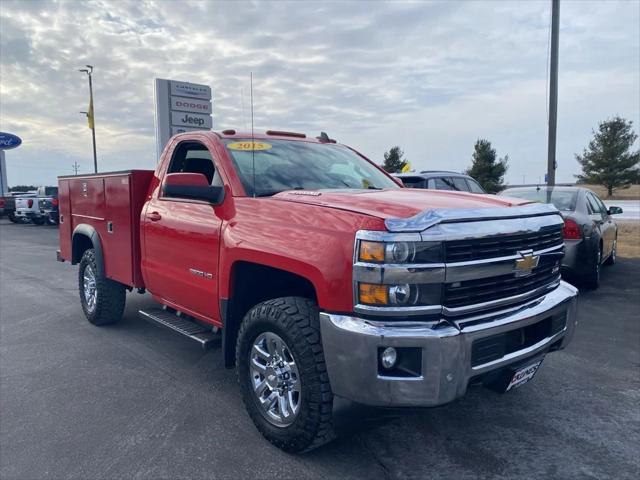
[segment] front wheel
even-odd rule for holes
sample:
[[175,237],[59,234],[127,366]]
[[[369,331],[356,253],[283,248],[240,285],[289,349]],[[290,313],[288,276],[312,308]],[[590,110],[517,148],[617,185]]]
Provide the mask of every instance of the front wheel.
[[599,288],[600,282],[600,271],[601,265],[602,251],[600,247],[596,253],[593,265],[591,266],[590,270],[587,274],[584,282],[586,287],[593,290]]
[[617,237],[616,237],[613,244],[612,251],[606,261],[605,259],[604,265],[610,266],[615,264],[617,255]]
[[320,335],[318,308],[312,300],[296,297],[285,297],[264,302],[252,308],[244,318],[237,338],[236,357],[237,374],[243,401],[252,420],[264,437],[279,448],[292,453],[308,451],[323,445],[334,438],[332,415],[333,397],[326,368]]
[[98,326],[116,323],[122,318],[126,297],[126,291],[125,286],[98,274],[98,267],[94,249],[88,249],[84,253],[80,262],[79,275],[78,279],[81,304],[86,317],[90,323]]

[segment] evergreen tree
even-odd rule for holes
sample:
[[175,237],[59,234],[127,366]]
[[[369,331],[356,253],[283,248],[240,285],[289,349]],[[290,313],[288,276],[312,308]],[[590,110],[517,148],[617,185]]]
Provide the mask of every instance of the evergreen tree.
[[496,193],[500,191],[504,188],[503,179],[508,167],[508,155],[497,160],[496,150],[492,148],[491,142],[485,139],[478,139],[475,144],[471,167],[465,173],[473,178],[489,193]]
[[631,150],[638,136],[632,129],[633,122],[617,116],[612,119],[608,119],[600,123],[597,132],[593,132],[593,138],[589,143],[588,148],[584,149],[582,155],[575,155],[577,161],[581,164],[583,173],[576,176],[581,183],[602,184],[607,188],[608,196],[611,196],[615,188],[626,188],[639,178],[638,167],[640,160],[640,150],[633,151]]
[[400,148],[399,146],[393,146],[389,151],[384,153],[384,162],[382,167],[386,172],[391,173],[400,173],[408,162],[403,159],[404,152]]

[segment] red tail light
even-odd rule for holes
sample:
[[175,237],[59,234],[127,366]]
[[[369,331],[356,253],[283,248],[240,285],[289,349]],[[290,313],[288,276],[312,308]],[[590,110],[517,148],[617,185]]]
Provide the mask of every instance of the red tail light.
[[33,199],[28,199],[28,208],[32,208],[33,207],[33,203],[34,203]]
[[565,219],[563,230],[563,235],[564,239],[568,239],[577,240],[582,238],[581,230],[578,224],[574,220],[570,219]]
[[5,205],[5,200],[4,198],[0,198],[0,208],[3,209]]
[[53,198],[51,201],[52,206],[58,206],[58,200],[57,198]]

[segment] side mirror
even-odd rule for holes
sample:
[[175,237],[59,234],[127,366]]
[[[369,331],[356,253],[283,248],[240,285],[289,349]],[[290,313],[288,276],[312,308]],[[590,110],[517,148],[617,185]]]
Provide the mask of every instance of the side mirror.
[[207,201],[215,205],[220,204],[224,198],[224,186],[210,186],[205,175],[198,173],[182,173],[175,173],[167,174],[163,183],[163,195],[167,197],[173,197]]
[[608,208],[608,214],[611,215],[619,214],[623,213],[622,207],[612,206]]

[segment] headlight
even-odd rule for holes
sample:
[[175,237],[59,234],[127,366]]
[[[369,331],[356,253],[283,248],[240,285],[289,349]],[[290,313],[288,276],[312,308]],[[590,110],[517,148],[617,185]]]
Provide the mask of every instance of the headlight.
[[385,245],[385,258],[388,263],[412,263],[415,257],[415,244],[406,242],[393,242]]
[[440,304],[441,290],[441,284],[430,284],[412,285],[408,284],[390,285],[358,283],[358,303],[363,305],[400,307],[411,306],[428,306]]
[[440,263],[443,261],[442,246],[441,242],[406,242],[402,241],[394,242],[382,242],[376,241],[362,240],[359,242],[358,255],[358,261],[369,263],[408,264],[421,264]]

